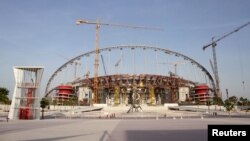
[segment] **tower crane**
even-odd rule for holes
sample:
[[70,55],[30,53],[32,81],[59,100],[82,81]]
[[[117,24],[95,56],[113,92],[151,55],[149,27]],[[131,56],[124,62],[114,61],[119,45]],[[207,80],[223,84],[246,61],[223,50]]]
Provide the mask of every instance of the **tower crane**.
[[[76,60],[71,63],[74,64],[74,75],[73,80],[75,81],[76,80],[77,70],[77,66],[80,66],[81,64],[82,63],[78,60]],[[70,59],[60,54],[56,54],[63,58],[69,61]]]
[[157,30],[159,31],[163,29],[158,28],[154,28],[141,26],[137,26],[127,25],[117,24],[103,23],[98,20],[94,21],[90,21],[83,19],[80,19],[76,20],[76,22],[77,25],[84,24],[90,24],[95,25],[95,52],[94,69],[94,85],[93,89],[94,93],[94,103],[97,103],[98,101],[98,76],[99,58],[99,34],[100,26],[111,26],[116,27],[129,28],[136,29],[153,30]]
[[178,65],[182,65],[186,63],[182,61],[177,61],[175,62],[167,62],[157,63],[160,64],[164,64],[173,65],[174,67],[174,74],[177,75],[177,67]]
[[220,97],[222,96],[220,90],[219,80],[218,69],[217,63],[216,52],[215,48],[217,44],[217,42],[218,42],[231,35],[236,32],[237,32],[243,28],[249,25],[250,23],[250,22],[248,22],[246,23],[232,31],[222,36],[217,39],[214,39],[214,37],[212,37],[212,42],[208,43],[207,45],[203,46],[203,50],[204,50],[209,47],[212,47],[213,57],[213,64],[210,62],[211,63],[214,74],[215,81],[216,85],[215,96],[216,94],[219,98]]

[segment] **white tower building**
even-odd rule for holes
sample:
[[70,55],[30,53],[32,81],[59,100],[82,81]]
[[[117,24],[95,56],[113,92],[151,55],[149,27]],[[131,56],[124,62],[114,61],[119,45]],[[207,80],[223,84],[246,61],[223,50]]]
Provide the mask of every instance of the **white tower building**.
[[9,119],[40,119],[40,94],[39,96],[40,86],[41,80],[44,68],[42,67],[26,66],[20,67],[14,67],[14,71],[15,81],[16,81],[10,109],[9,115]]

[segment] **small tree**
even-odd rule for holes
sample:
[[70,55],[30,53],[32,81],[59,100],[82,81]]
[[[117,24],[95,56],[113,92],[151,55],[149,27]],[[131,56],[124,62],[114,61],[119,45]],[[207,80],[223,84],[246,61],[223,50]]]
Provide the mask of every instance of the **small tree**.
[[8,97],[9,91],[7,88],[0,87],[0,103],[6,104],[10,104],[10,101]]
[[212,103],[210,99],[209,98],[207,102],[206,103],[206,104],[208,107],[208,113],[210,113],[210,109],[211,103]]
[[226,99],[224,103],[224,106],[229,113],[229,116],[231,116],[231,112],[234,107],[235,104],[231,101],[229,100],[231,99]]
[[74,109],[74,105],[75,107],[78,103],[78,100],[76,96],[74,96],[69,99],[71,107],[72,105],[73,107]]
[[49,101],[45,98],[42,98],[41,102],[40,100],[40,106],[42,109],[42,119],[44,119],[44,109],[47,108],[45,107],[49,105]]
[[70,101],[69,100],[65,100],[64,102],[63,100],[63,105],[65,106],[69,106],[70,105]]
[[243,101],[243,106],[247,106],[248,105],[248,101],[250,101],[246,98],[244,98]]
[[212,102],[215,106],[215,111],[216,109],[216,105],[221,106],[224,104],[222,99],[220,97],[216,96],[214,96],[212,100]]
[[56,104],[57,106],[57,100],[52,100],[52,104],[54,107],[54,111],[55,109]]
[[224,103],[225,103],[224,106],[229,113],[229,116],[231,116],[231,112],[237,103],[238,102],[238,98],[236,96],[232,96],[230,97],[227,99],[226,99]]
[[238,100],[239,99],[235,96],[232,96],[228,98],[230,102],[231,101],[235,106],[237,104]]

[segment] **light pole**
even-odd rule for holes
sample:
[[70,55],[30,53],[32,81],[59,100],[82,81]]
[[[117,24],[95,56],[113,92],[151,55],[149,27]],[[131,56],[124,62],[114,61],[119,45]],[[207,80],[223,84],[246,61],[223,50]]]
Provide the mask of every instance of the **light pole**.
[[226,89],[226,90],[227,100],[228,98],[228,89]]

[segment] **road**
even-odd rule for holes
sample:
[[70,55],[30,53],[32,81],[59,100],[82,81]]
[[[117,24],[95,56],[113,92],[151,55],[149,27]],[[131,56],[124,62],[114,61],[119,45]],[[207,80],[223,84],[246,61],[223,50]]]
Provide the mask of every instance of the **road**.
[[0,141],[207,141],[207,124],[250,124],[250,118],[206,118],[202,119],[200,118],[196,118],[182,119],[178,118],[176,119],[123,119],[125,120],[117,119],[58,119],[36,120],[32,120],[26,121],[22,120],[10,121],[8,123],[3,121],[0,122]]

